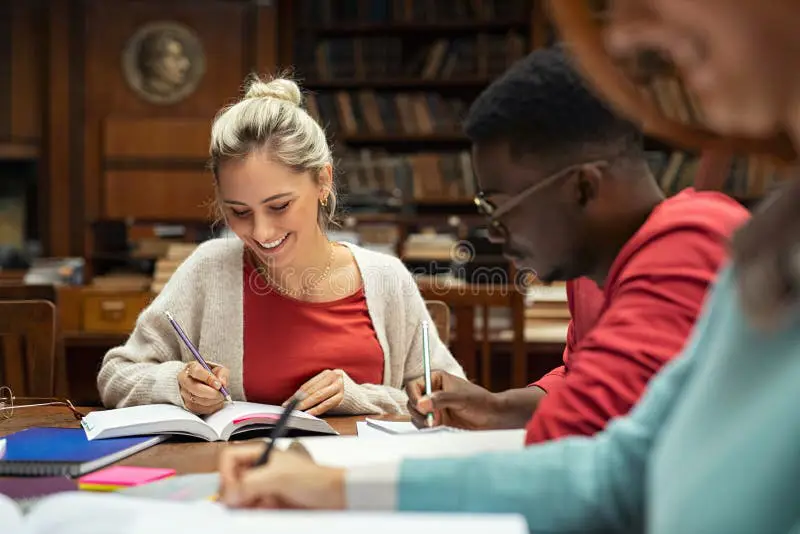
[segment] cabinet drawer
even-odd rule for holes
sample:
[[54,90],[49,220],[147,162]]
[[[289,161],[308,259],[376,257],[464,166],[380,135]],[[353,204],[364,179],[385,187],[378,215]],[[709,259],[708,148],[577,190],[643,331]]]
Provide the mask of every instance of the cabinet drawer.
[[105,294],[99,293],[83,295],[83,330],[89,332],[120,333],[124,334],[132,332],[137,318],[140,313],[150,302],[152,295],[148,292],[141,292],[121,293],[116,292]]

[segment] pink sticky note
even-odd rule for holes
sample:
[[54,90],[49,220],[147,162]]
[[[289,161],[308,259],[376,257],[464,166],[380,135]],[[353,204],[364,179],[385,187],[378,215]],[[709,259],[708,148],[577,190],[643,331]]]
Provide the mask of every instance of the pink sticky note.
[[174,475],[177,470],[168,468],[157,468],[126,466],[113,466],[85,475],[79,479],[79,484],[88,484],[118,486],[135,486],[153,482]]

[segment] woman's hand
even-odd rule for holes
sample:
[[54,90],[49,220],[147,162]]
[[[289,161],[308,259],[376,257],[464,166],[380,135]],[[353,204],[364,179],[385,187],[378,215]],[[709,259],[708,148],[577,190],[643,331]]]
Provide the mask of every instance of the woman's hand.
[[[332,409],[337,408],[344,398],[344,371],[340,370],[325,370],[314,377],[301,386],[298,391],[305,393],[305,398],[297,405],[296,410],[305,411],[310,415],[319,416]],[[281,405],[284,407],[289,403],[288,399]]]
[[187,364],[178,375],[178,380],[181,396],[187,409],[193,413],[200,415],[206,415],[214,413],[224,406],[225,399],[220,389],[223,385],[227,387],[229,376],[229,369],[219,365],[207,362],[213,373],[207,372],[196,360]]
[[345,508],[344,470],[318,466],[305,454],[273,450],[266,466],[252,467],[264,450],[266,443],[262,442],[242,444],[230,444],[221,451],[218,464],[220,479],[219,500],[230,507],[242,508],[321,509],[339,510]]

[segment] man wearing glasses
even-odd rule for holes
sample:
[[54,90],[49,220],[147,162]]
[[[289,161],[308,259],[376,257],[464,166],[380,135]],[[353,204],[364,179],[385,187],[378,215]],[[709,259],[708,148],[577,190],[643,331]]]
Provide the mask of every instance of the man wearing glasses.
[[476,204],[487,217],[491,238],[502,244],[505,253],[518,267],[534,270],[543,282],[566,281],[571,318],[563,365],[526,388],[494,393],[446,373],[434,372],[431,398],[425,398],[422,380],[408,384],[409,409],[417,426],[425,425],[425,414],[433,410],[436,424],[472,429],[527,428],[527,444],[546,441],[569,435],[590,435],[602,430],[611,418],[627,413],[638,400],[652,376],[681,351],[699,314],[708,289],[728,256],[728,242],[734,231],[748,219],[748,211],[724,194],[687,189],[667,199],[648,167],[639,129],[614,114],[588,90],[562,49],[536,50],[493,83],[473,103],[464,128],[473,145],[473,162],[478,182]]

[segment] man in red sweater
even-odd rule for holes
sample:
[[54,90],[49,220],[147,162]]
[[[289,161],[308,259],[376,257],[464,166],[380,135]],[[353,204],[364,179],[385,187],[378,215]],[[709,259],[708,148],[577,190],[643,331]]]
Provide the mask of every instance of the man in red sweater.
[[422,378],[407,384],[409,410],[417,427],[425,424],[425,414],[433,412],[437,424],[474,429],[527,427],[528,444],[576,434],[589,435],[603,429],[611,418],[627,413],[662,366],[680,353],[701,310],[707,292],[728,255],[728,242],[735,230],[746,221],[750,213],[724,194],[687,189],[667,200],[649,169],[639,129],[608,109],[586,87],[562,49],[549,49],[534,52],[489,86],[473,103],[464,128],[473,146],[473,161],[478,181],[478,205],[489,218],[490,233],[519,268],[533,270],[543,282],[567,281],[571,321],[563,365],[526,388],[495,393],[442,372],[433,373],[433,395],[425,398]]

